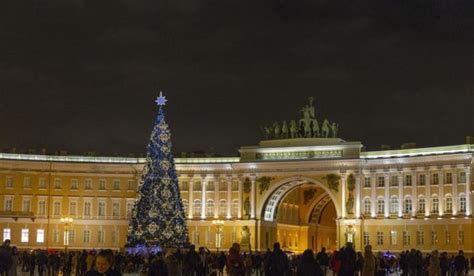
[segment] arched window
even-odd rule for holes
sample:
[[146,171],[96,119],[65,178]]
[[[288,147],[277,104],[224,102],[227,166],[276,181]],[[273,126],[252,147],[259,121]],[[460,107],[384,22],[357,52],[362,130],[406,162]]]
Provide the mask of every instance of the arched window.
[[425,199],[425,198],[421,196],[420,198],[419,196],[418,203],[418,213],[425,213],[426,206]]
[[439,211],[439,198],[437,196],[433,196],[432,201],[432,212],[434,213],[438,213]]
[[194,182],[193,185],[193,190],[196,191],[201,191],[202,189],[202,187],[201,182]]
[[212,217],[214,214],[214,201],[212,200],[208,200],[206,206],[206,216],[208,217]]
[[195,216],[199,217],[201,214],[201,201],[199,199],[195,199],[197,200],[194,200],[194,204],[193,208],[194,208],[193,212],[194,216]]
[[405,198],[404,205],[404,212],[405,214],[409,214],[412,210],[412,199],[410,197],[406,197],[408,198]]
[[234,217],[234,218],[238,216],[239,205],[239,201],[237,200],[233,200],[232,205],[232,217]]
[[179,183],[179,187],[180,191],[188,191],[189,187],[189,182],[184,181],[180,181]]
[[226,216],[227,212],[227,204],[226,200],[220,200],[219,207],[219,216]]
[[453,201],[452,196],[448,195],[447,197],[446,195],[445,203],[446,201],[445,211],[448,213],[452,213],[453,209]]
[[397,198],[396,196],[391,198],[390,213],[394,214],[398,213],[398,196]]
[[183,206],[185,217],[188,215],[189,208],[189,204],[187,200],[182,200]]
[[384,212],[385,204],[384,199],[380,198],[377,201],[377,214],[384,214]]
[[207,181],[206,190],[209,191],[214,191],[215,189],[214,182],[210,181],[208,183]]
[[370,198],[365,198],[364,201],[364,214],[370,214],[371,212],[371,202]]
[[466,202],[466,198],[464,194],[460,194],[459,199],[459,212],[464,213],[466,212],[466,206],[467,208]]

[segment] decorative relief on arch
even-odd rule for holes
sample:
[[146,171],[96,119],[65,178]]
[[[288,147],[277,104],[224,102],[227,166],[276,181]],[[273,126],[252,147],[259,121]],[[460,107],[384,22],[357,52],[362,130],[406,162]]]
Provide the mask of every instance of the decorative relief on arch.
[[339,181],[341,178],[339,175],[335,174],[329,174],[324,177],[324,178],[327,182],[328,187],[336,192],[340,191],[339,190]]
[[314,197],[316,193],[317,189],[308,189],[303,192],[303,199],[304,197],[303,203],[306,204],[311,201]]
[[271,181],[274,180],[274,177],[273,177],[264,176],[259,178],[255,181],[257,181],[260,193],[261,194],[267,190],[268,190]]

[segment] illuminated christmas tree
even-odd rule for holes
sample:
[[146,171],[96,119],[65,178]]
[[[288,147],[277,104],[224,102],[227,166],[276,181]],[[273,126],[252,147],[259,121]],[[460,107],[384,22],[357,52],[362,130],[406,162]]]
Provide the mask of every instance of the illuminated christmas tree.
[[189,245],[188,233],[183,206],[180,196],[178,181],[174,161],[173,155],[171,151],[171,136],[169,128],[165,121],[164,106],[167,100],[160,91],[160,95],[157,99],[156,102],[159,107],[157,118],[153,128],[147,150],[147,155],[142,178],[139,185],[137,197],[134,206],[129,224],[126,248],[141,248],[145,247],[150,248],[170,248],[185,247]]

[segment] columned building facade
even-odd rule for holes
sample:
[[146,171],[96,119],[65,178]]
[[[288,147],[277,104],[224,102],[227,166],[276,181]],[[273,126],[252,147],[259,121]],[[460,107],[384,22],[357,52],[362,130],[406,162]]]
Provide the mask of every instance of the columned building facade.
[[[239,242],[245,250],[265,250],[278,240],[286,250],[300,252],[308,248],[318,250],[323,246],[333,251],[350,240],[359,251],[365,244],[371,244],[376,251],[382,250],[399,251],[412,248],[428,251],[435,249],[452,252],[462,249],[471,254],[474,248],[473,195],[472,169],[474,145],[465,145],[397,150],[364,152],[360,142],[349,142],[336,138],[296,138],[263,141],[257,146],[240,148],[240,157],[218,158],[176,158],[181,197],[185,210],[190,241],[198,246],[205,246],[211,249],[227,249],[234,242]],[[63,249],[66,243],[72,249],[95,248],[123,248],[128,224],[144,162],[141,158],[123,158],[29,155],[0,153],[0,230],[3,239],[10,238],[13,244],[21,248],[46,248]],[[223,231],[218,232],[213,220],[224,220]],[[66,216],[74,220],[66,226],[62,221]]]

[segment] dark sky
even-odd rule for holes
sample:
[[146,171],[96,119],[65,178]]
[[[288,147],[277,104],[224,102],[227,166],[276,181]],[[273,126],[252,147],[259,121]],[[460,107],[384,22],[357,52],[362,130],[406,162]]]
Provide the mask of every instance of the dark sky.
[[259,126],[277,120],[299,119],[298,111],[313,95],[318,119],[327,118],[340,124],[340,138],[360,141],[370,149],[377,149],[384,143],[395,148],[406,142],[415,142],[420,146],[463,144],[465,135],[474,134],[472,105],[474,101],[474,3],[468,0],[236,0],[64,0],[2,0],[0,7],[0,149],[46,148],[51,152],[62,148],[77,154],[87,151],[95,151],[102,155],[144,153],[156,111],[155,98],[162,89],[170,101],[165,109],[172,132],[175,152],[213,149],[218,155],[238,155],[236,149],[245,145],[256,145],[262,137]]

